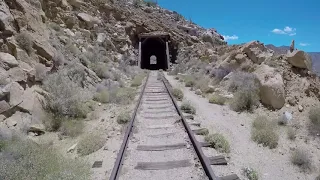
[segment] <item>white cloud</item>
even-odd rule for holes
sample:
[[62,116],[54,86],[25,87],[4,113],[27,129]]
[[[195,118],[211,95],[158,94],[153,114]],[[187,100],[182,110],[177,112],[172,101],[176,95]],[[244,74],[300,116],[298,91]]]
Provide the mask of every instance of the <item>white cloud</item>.
[[225,41],[232,40],[237,40],[239,37],[235,35],[230,36],[226,35],[223,35]]
[[296,28],[291,28],[293,27],[286,26],[283,30],[281,29],[276,28],[271,31],[272,32],[276,34],[282,34],[292,36],[296,35]]
[[311,44],[305,43],[301,43],[298,45],[303,46],[309,46]]

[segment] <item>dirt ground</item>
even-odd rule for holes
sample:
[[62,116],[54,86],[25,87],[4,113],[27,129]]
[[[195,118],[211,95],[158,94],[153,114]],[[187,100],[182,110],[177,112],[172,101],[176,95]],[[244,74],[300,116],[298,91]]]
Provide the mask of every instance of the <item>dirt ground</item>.
[[[184,100],[187,100],[197,108],[197,114],[194,120],[201,122],[201,126],[209,129],[210,133],[222,133],[230,143],[231,149],[229,164],[226,166],[212,166],[215,173],[220,176],[227,175],[231,173],[235,173],[242,179],[246,179],[243,174],[243,168],[249,167],[257,171],[259,175],[259,179],[266,180],[314,180],[319,174],[320,147],[319,138],[308,136],[306,128],[307,117],[307,111],[301,112],[295,112],[295,107],[285,107],[278,111],[269,112],[269,110],[262,108],[257,109],[253,114],[245,113],[240,114],[229,109],[228,105],[222,106],[208,103],[208,100],[196,94],[188,88],[184,87],[182,83],[175,80],[173,76],[168,76],[166,73],[166,77],[173,87],[179,87],[184,93]],[[251,140],[251,125],[254,118],[258,115],[265,115],[269,118],[274,119],[286,110],[293,113],[293,121],[295,124],[299,124],[300,128],[297,131],[297,137],[295,141],[291,141],[287,138],[286,127],[279,127],[277,130],[280,136],[278,148],[270,149],[257,144]],[[311,156],[313,167],[312,172],[303,172],[291,163],[290,158],[291,152],[297,148],[301,148],[309,153]],[[307,102],[312,100],[306,100]]]

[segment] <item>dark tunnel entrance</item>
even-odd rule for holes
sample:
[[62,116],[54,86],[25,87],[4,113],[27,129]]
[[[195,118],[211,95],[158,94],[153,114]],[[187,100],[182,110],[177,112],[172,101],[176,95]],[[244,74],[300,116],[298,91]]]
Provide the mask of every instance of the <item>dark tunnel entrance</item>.
[[169,56],[169,43],[168,45],[169,35],[167,34],[140,34],[139,37],[139,67],[142,69],[157,70],[161,69],[166,70],[169,68],[170,57]]

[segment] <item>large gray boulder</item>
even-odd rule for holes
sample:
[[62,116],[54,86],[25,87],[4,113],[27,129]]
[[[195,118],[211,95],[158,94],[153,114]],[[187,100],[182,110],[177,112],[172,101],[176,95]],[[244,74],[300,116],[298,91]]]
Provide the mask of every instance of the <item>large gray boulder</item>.
[[273,52],[265,47],[263,44],[257,41],[252,41],[242,46],[241,51],[245,53],[251,61],[255,63],[260,64],[268,58],[270,58],[273,54]]
[[101,19],[100,21],[97,17],[94,17],[86,13],[78,13],[77,15],[79,19],[85,22],[86,23],[86,27],[89,29],[91,29],[94,25],[95,24],[99,24],[101,23]]
[[19,65],[19,64],[15,57],[8,53],[6,53],[0,52],[0,66],[5,69],[7,70],[13,67],[15,67]]
[[282,77],[279,73],[275,71],[275,69],[267,65],[263,64],[262,65],[258,67],[256,71],[253,73],[256,75],[260,82],[260,97],[263,104],[268,105],[274,108],[275,109],[280,109],[284,106],[285,102],[285,94],[284,83]]
[[9,88],[9,98],[10,96],[9,102],[10,106],[15,106],[21,103],[22,101],[22,99],[24,92],[23,86],[22,88],[17,82],[11,82],[13,83],[9,84],[7,88]]
[[291,53],[286,54],[288,62],[295,67],[311,70],[312,70],[312,60],[310,56],[306,53],[303,51],[299,50],[295,50]]

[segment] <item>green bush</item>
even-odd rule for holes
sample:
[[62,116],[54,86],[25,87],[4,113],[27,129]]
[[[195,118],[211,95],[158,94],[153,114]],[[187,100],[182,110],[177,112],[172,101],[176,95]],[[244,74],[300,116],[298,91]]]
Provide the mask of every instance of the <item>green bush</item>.
[[16,140],[9,142],[0,155],[0,175],[1,179],[19,180],[24,179],[29,180],[33,179],[50,180],[56,179],[67,180],[77,179],[78,180],[85,180],[90,179],[90,166],[82,161],[75,159],[68,159],[57,153],[58,151],[47,145],[37,144],[32,141],[28,140],[23,141],[19,140]]
[[172,91],[173,96],[178,100],[181,101],[183,99],[184,95],[181,89],[174,88]]
[[108,91],[109,90],[102,90],[101,92],[97,92],[94,96],[94,100],[102,103],[109,103],[110,99],[110,95]]
[[118,115],[117,120],[117,122],[120,124],[125,124],[129,122],[131,118],[131,116],[129,112],[122,112]]
[[108,67],[105,63],[101,62],[97,62],[96,64],[91,64],[91,69],[93,69],[93,70],[97,75],[99,78],[106,79],[110,78],[111,74],[110,76],[111,73]]
[[84,126],[83,122],[80,120],[63,120],[61,124],[60,131],[62,135],[71,137],[75,137],[81,134],[83,130]]
[[259,96],[257,92],[252,89],[241,89],[235,93],[234,97],[231,101],[230,104],[230,108],[235,111],[237,112],[246,111],[244,110],[251,111],[259,104]]
[[311,160],[308,153],[300,149],[298,149],[294,151],[291,155],[291,162],[295,165],[299,166],[301,169],[305,170],[309,170],[311,167]]
[[199,129],[201,130],[197,132],[197,135],[208,135],[209,134],[209,130],[206,128],[201,128],[203,129]]
[[229,143],[225,138],[223,135],[216,133],[214,134],[210,134],[205,137],[205,141],[209,143],[211,147],[216,149],[219,152],[225,153],[229,153],[230,151],[230,147]]
[[213,94],[215,95],[211,95],[211,97],[209,99],[209,103],[215,104],[224,105],[226,101],[226,98],[218,94]]
[[141,85],[144,78],[145,77],[144,74],[139,74],[135,76],[131,83],[131,87],[137,87]]
[[15,39],[16,39],[16,42],[17,40],[19,46],[23,49],[30,55],[32,52],[33,40],[31,36],[31,35],[26,32],[21,32],[23,33],[18,34]]
[[100,134],[90,134],[82,138],[79,142],[77,146],[77,153],[83,156],[88,155],[97,151],[103,147],[106,141],[102,138]]
[[185,76],[184,79],[186,88],[187,87],[193,87],[195,84],[195,78],[191,76]]
[[309,112],[309,118],[311,123],[310,126],[310,131],[315,134],[316,134],[320,133],[320,106],[316,107],[313,107]]
[[258,174],[254,169],[249,168],[245,168],[244,171],[245,176],[249,179],[247,180],[258,180],[259,179]]
[[252,127],[251,136],[253,140],[259,144],[262,144],[263,146],[267,146],[271,149],[276,148],[278,144],[279,136],[275,131],[275,128],[276,126],[264,116],[258,116],[254,121]]
[[188,102],[183,102],[180,108],[181,108],[182,111],[186,113],[192,114],[196,114],[196,110],[195,107],[194,107]]

